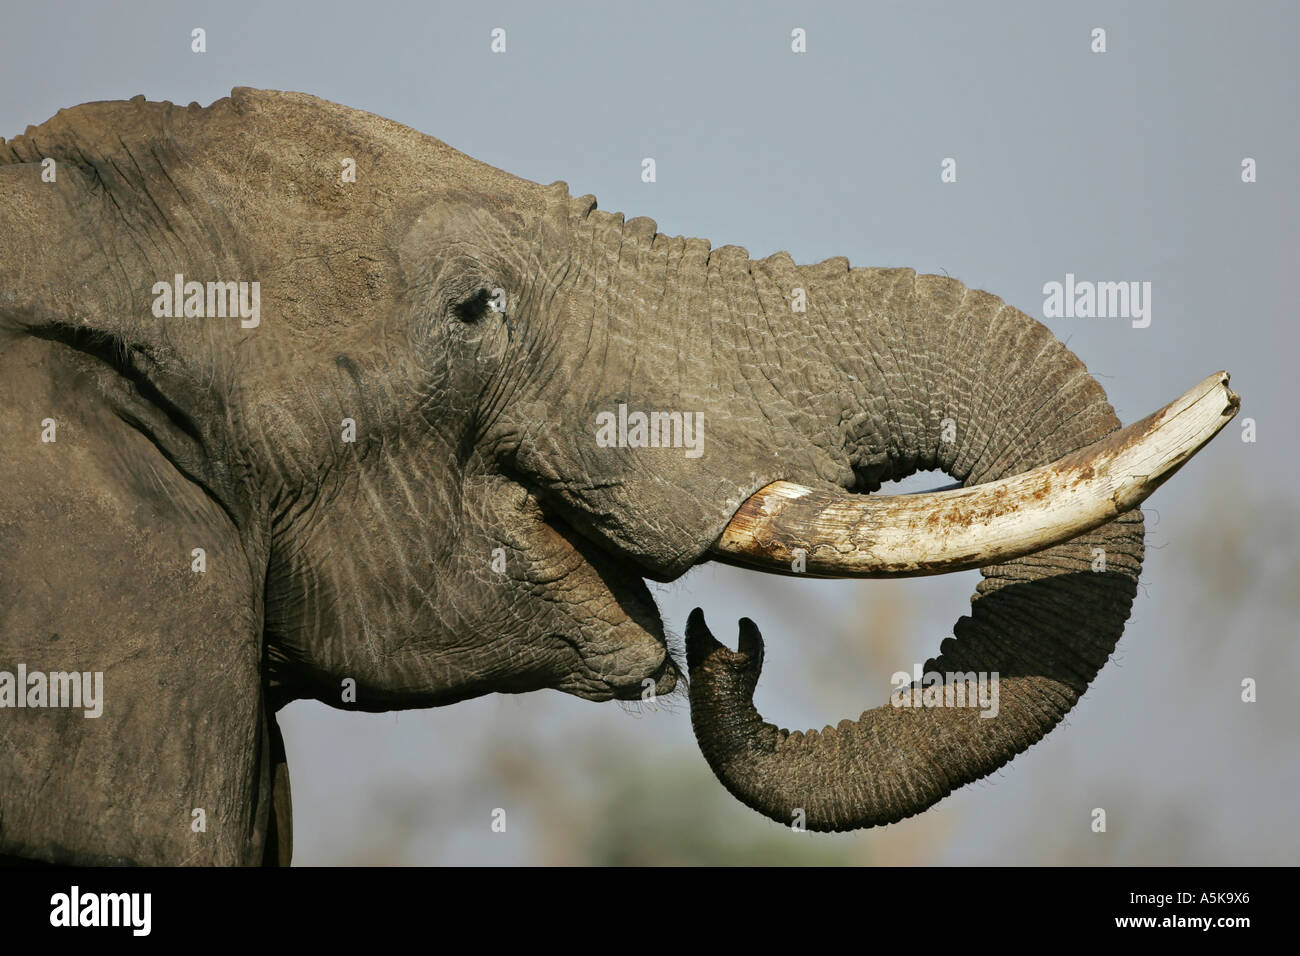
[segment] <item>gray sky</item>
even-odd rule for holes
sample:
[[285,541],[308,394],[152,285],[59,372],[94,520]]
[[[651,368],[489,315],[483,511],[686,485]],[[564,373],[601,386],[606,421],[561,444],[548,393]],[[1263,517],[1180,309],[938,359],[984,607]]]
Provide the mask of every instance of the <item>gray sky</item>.
[[[1230,370],[1244,409],[1219,438],[1150,501],[1145,584],[1119,652],[1064,726],[990,780],[965,789],[924,816],[951,823],[943,837],[917,842],[915,862],[1017,862],[1059,843],[1061,860],[1088,860],[1087,810],[1102,804],[1127,817],[1130,833],[1162,833],[1176,804],[1184,863],[1300,859],[1287,794],[1297,791],[1295,618],[1258,578],[1295,562],[1295,541],[1269,538],[1294,512],[1296,303],[1300,191],[1284,163],[1300,154],[1295,45],[1300,9],[1289,3],[875,3],[680,3],[263,3],[53,3],[13,5],[0,38],[0,135],[11,136],[75,103],[135,96],[207,104],[239,85],[304,91],[400,121],[516,175],[596,194],[602,208],[655,218],[661,231],[744,245],[756,257],[787,249],[799,263],[845,254],[854,265],[912,266],[988,290],[1042,319],[1045,282],[1078,280],[1151,282],[1151,325],[1138,329],[1126,318],[1044,319],[1098,377],[1125,423],[1146,415],[1220,367]],[[298,863],[358,859],[358,843],[396,793],[430,794],[408,844],[392,856],[408,863],[547,859],[537,829],[491,837],[483,806],[531,806],[554,779],[464,794],[453,785],[481,773],[483,749],[535,734],[580,753],[614,739],[593,775],[602,787],[640,774],[650,753],[708,775],[691,739],[686,711],[637,715],[550,694],[478,700],[439,711],[367,717],[298,702],[284,714],[293,778]],[[668,626],[679,633],[691,606],[702,605],[721,638],[733,639],[735,618],[750,612],[765,626],[770,658],[757,704],[785,727],[822,726],[884,701],[887,672],[811,688],[805,674],[818,633],[849,608],[884,600],[912,608],[896,654],[923,661],[966,609],[975,574],[896,584],[750,580],[729,569],[704,568],[659,593]],[[1260,678],[1260,703],[1237,702],[1241,677]],[[820,838],[872,849],[879,834]],[[507,30],[507,52],[489,52],[491,28]],[[1158,840],[1140,852],[1153,863],[1174,851]],[[208,53],[190,52],[192,28],[206,29]],[[807,53],[790,52],[792,28],[807,30]],[[640,181],[642,157],[656,159],[657,182]],[[1093,28],[1106,29],[1107,53],[1090,52]],[[957,182],[940,182],[940,162],[956,159]],[[1242,158],[1256,160],[1258,182],[1242,183]],[[1256,421],[1257,442],[1241,441],[1243,419]],[[655,775],[636,784],[654,795]]]

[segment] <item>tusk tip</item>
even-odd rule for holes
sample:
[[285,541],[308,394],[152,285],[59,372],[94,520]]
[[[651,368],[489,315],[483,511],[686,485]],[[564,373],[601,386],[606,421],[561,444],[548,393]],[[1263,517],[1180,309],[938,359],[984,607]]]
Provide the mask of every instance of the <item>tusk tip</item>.
[[1229,387],[1230,378],[1230,374],[1225,370],[1218,373],[1219,381],[1226,396],[1227,404],[1223,410],[1222,415],[1229,418],[1235,415],[1239,409],[1241,404],[1240,395]]

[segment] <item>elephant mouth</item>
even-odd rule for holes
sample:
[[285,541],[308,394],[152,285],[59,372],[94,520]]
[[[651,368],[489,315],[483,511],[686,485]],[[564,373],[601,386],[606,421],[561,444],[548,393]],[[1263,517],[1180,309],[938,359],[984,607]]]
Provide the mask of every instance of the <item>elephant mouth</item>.
[[560,513],[538,500],[541,519],[566,569],[547,584],[566,619],[563,626],[551,629],[546,638],[563,660],[560,678],[550,684],[553,688],[592,701],[618,700],[651,702],[678,690],[684,670],[684,647],[672,648],[656,603],[636,563],[605,549],[576,530]]

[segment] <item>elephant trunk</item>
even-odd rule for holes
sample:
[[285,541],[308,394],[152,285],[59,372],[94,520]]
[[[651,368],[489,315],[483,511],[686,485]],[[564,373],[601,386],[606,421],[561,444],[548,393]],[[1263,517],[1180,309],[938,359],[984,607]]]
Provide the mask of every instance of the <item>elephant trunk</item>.
[[[939,656],[921,665],[931,687],[902,690],[881,706],[818,732],[789,732],[763,720],[751,701],[763,658],[763,641],[753,623],[742,619],[738,652],[714,641],[697,610],[686,628],[692,723],[703,754],[722,783],[743,802],[780,823],[802,820],[809,830],[837,831],[891,823],[922,811],[959,786],[987,775],[1039,740],[1071,709],[1111,653],[1130,613],[1143,556],[1143,518],[1133,506],[1144,494],[1094,513],[1091,520],[1010,551],[991,551],[968,616],[959,620]],[[800,268],[782,254],[746,266],[767,329],[780,332],[751,338],[751,362],[760,363],[774,391],[789,402],[782,415],[847,460],[854,476],[840,500],[920,470],[940,468],[968,488],[1045,466],[1107,437],[1120,425],[1099,384],[1045,326],[990,295],[967,289],[952,279],[887,269],[850,269],[842,258]],[[1222,376],[1204,384],[1219,404],[1204,443],[1236,410]],[[809,563],[820,553],[833,573],[849,544],[824,541],[808,550]],[[978,706],[975,680],[997,689],[996,709]],[[1153,487],[1193,452],[1168,460]],[[1092,478],[1086,461],[1074,461],[1072,478]],[[960,515],[949,516],[954,532],[962,531]],[[1024,500],[1004,510],[1014,517]]]

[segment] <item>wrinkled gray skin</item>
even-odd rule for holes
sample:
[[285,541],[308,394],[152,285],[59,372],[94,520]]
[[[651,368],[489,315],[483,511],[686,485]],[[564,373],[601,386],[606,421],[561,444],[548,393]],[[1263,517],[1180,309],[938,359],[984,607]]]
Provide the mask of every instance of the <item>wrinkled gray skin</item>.
[[[407,127],[303,95],[241,89],[204,109],[135,100],[77,106],[0,148],[0,671],[104,671],[103,717],[62,709],[0,710],[0,853],[44,861],[245,864],[288,861],[288,784],[274,711],[297,697],[368,711],[443,705],[482,694],[556,688],[594,701],[669,692],[680,677],[643,578],[667,582],[702,560],[738,505],[773,479],[872,492],[884,480],[935,467],[970,485],[1021,472],[1095,441],[1119,425],[1098,384],[1045,327],[990,295],[904,269],[850,269],[844,258],[798,267],[784,253],[753,262],[743,249],[659,234],[652,220],[595,211],[595,200],[508,176]],[[736,653],[715,644],[697,615],[688,628],[692,716],[702,750],[726,787],[747,803],[785,823],[799,807],[818,830],[898,821],[1008,761],[1056,725],[1108,657],[1129,613],[1142,556],[1142,522],[1136,511],[1073,542],[991,569],[934,668],[1001,672],[1001,716],[988,720],[972,709],[877,710],[808,738],[763,723],[750,701],[762,645],[748,628]],[[179,273],[188,279],[261,282],[261,325],[245,330],[235,318],[154,318],[152,285]],[[704,412],[704,452],[597,447],[594,416],[624,402],[632,409]],[[342,158],[356,159],[357,182],[339,182]],[[506,289],[505,313],[490,308],[485,290]],[[1090,573],[1094,547],[1106,549],[1107,572]],[[41,182],[43,158],[56,159],[57,182]],[[807,312],[791,311],[794,288],[807,290]],[[206,549],[206,572],[191,570],[192,548]],[[356,421],[356,443],[342,442],[342,419]],[[40,441],[44,419],[57,422],[57,441]],[[956,442],[941,441],[942,419],[956,422]]]

